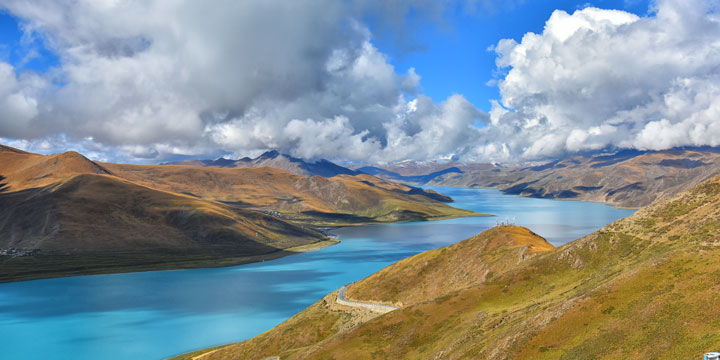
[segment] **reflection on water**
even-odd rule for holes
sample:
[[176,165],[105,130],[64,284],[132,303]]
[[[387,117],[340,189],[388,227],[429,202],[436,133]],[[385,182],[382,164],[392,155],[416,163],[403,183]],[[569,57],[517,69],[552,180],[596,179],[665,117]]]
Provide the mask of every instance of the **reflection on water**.
[[496,221],[514,217],[519,225],[526,226],[558,246],[633,212],[592,203],[521,198],[503,195],[493,190],[434,188],[455,198],[455,206],[499,216],[346,228],[334,230],[342,240],[341,244],[317,251],[265,262],[224,268],[152,272],[74,277],[0,284],[0,348],[4,358],[33,359],[157,359],[200,348],[246,339],[273,327],[342,285],[363,278],[389,264],[422,251],[447,245],[469,237],[494,225]]

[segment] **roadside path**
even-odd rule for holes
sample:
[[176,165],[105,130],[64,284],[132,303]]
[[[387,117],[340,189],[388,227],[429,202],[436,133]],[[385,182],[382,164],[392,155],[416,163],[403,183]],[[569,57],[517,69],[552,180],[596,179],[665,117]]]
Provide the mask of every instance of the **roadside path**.
[[345,299],[345,294],[347,289],[350,284],[349,284],[342,287],[338,292],[337,298],[336,302],[339,304],[354,307],[364,308],[374,312],[381,313],[386,313],[398,309],[399,307],[389,305],[379,304],[368,302],[364,302],[352,301]]

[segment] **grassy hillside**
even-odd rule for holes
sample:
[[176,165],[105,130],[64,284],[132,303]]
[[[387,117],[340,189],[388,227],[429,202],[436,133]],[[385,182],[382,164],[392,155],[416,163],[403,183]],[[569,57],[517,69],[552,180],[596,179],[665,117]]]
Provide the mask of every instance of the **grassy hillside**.
[[13,192],[33,188],[43,187],[67,180],[70,177],[82,174],[103,174],[110,175],[111,173],[101,165],[91,161],[80,154],[72,151],[61,154],[46,156],[24,152],[19,150],[3,146],[0,150],[0,171],[2,192]]
[[[388,358],[437,359],[487,358],[492,359],[644,359],[648,358],[669,359],[700,358],[702,353],[720,348],[720,299],[717,295],[720,286],[720,177],[716,177],[673,198],[658,202],[599,231],[558,248],[540,252],[512,266],[500,265],[501,270],[492,276],[474,273],[476,283],[465,287],[453,282],[463,271],[428,271],[425,263],[437,262],[439,269],[453,269],[451,259],[470,259],[467,253],[478,250],[471,239],[464,245],[445,249],[436,254],[424,253],[394,265],[352,286],[350,294],[357,299],[404,300],[410,305],[366,321],[358,320],[331,303],[333,298],[329,296],[280,326],[249,341],[221,348],[203,359],[223,359],[280,355],[284,358],[345,359],[384,359]],[[421,280],[398,284],[394,290],[391,284],[399,278],[386,272],[394,266],[394,273],[401,274],[424,269],[434,279],[436,293],[418,297],[414,294],[428,288]],[[482,234],[488,243],[512,235],[499,228]],[[461,247],[468,247],[465,257],[459,256]],[[495,255],[517,257],[512,252]],[[455,265],[463,269],[465,263],[461,261]]]
[[450,246],[425,252],[398,262],[349,287],[346,294],[348,299],[359,300],[369,300],[401,306],[427,301],[435,298],[439,294],[443,294],[477,284],[513,268],[534,254],[555,248],[544,239],[525,228],[513,226],[500,226]]

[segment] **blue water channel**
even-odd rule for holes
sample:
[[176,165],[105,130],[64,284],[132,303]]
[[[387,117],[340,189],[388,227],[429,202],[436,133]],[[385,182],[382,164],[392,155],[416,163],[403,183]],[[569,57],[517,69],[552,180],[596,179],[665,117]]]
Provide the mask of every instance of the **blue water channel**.
[[0,359],[161,359],[193,350],[250,338],[275,326],[343,285],[360,279],[400,259],[431,249],[455,243],[495,225],[496,221],[515,218],[518,225],[526,226],[558,246],[582,236],[633,212],[596,203],[534,199],[504,195],[494,190],[450,188],[433,188],[456,199],[454,206],[498,215],[490,218],[476,217],[437,221],[351,227],[334,230],[342,242],[324,249],[264,262],[224,268],[165,271],[70,277],[0,284]]

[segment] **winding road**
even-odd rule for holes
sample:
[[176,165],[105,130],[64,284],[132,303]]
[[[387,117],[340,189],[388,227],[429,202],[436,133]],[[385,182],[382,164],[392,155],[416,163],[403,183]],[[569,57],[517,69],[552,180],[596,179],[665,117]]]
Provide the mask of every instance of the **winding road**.
[[342,287],[338,292],[337,298],[336,302],[339,304],[352,307],[364,308],[374,312],[381,313],[386,313],[397,309],[400,307],[395,306],[366,302],[350,301],[345,298],[345,294],[347,289],[352,283]]

